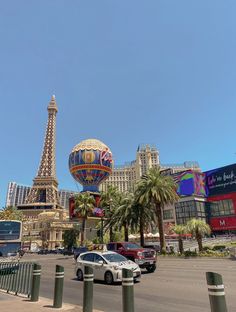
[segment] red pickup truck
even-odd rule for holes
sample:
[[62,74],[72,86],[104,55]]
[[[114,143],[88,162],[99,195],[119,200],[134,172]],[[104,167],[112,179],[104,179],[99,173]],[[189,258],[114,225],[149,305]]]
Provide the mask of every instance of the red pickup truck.
[[156,253],[154,249],[140,247],[138,244],[129,242],[112,242],[107,244],[107,249],[111,251],[114,251],[122,255],[138,264],[141,269],[144,268],[149,272],[154,272],[156,268]]

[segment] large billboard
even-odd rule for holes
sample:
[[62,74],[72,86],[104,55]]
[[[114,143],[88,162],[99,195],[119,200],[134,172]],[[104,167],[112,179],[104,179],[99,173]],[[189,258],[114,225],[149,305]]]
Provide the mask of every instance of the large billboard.
[[205,172],[205,181],[206,195],[208,196],[212,196],[229,193],[236,192],[236,164],[232,164],[227,166],[208,171]]
[[[99,208],[100,200],[100,196],[98,195],[94,195],[95,200],[96,204],[96,207],[92,209],[88,216],[91,217],[102,218],[105,216],[104,211],[103,209]],[[69,198],[69,216],[70,220],[78,219],[82,217],[80,215],[77,211],[76,213],[75,204],[75,200],[73,196]]]
[[177,184],[177,193],[181,196],[190,196],[192,195],[205,196],[205,176],[203,173],[195,172],[191,170],[186,170],[188,171],[181,172],[173,175],[174,180]]

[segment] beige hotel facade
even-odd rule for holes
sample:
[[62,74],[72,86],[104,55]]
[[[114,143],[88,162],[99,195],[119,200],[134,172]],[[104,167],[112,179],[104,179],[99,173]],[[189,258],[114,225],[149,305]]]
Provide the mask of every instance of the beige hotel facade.
[[[100,187],[100,191],[106,191],[109,185],[117,188],[121,192],[133,191],[136,183],[139,181],[143,174],[146,174],[150,168],[159,167],[161,171],[166,171],[170,174],[181,172],[190,169],[199,172],[201,172],[199,165],[196,161],[186,161],[181,164],[164,164],[160,163],[159,152],[156,147],[149,144],[143,144],[138,146],[136,153],[136,159],[132,161],[121,166],[114,166],[112,173],[107,180],[102,183]],[[172,224],[176,224],[175,208],[175,204],[164,207],[164,212],[163,216],[165,225],[167,227]]]
[[159,157],[159,152],[156,147],[149,144],[143,144],[138,146],[136,154],[136,159],[130,162],[120,166],[114,166],[113,170],[111,174],[107,180],[102,183],[100,187],[100,191],[106,191],[109,186],[113,186],[117,188],[121,192],[133,191],[135,184],[139,181],[142,176],[147,173],[149,169],[155,167],[159,167],[161,171],[164,170],[168,170],[171,174],[176,173],[190,169],[201,172],[201,169],[196,161],[186,161],[182,164],[161,164]]

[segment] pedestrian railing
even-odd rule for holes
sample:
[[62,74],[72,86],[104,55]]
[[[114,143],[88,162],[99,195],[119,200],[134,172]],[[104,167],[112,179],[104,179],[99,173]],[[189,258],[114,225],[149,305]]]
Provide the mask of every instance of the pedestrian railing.
[[32,275],[33,263],[23,262],[1,262],[0,265],[0,289],[9,292],[16,294],[23,294],[29,296],[30,296],[31,291]]

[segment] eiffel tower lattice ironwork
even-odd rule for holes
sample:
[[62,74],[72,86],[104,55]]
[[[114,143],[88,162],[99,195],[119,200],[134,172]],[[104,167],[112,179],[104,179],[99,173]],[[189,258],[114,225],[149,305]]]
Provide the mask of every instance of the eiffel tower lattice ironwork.
[[55,148],[56,142],[56,115],[58,110],[55,98],[53,95],[51,99],[47,108],[48,112],[48,119],[43,150],[39,167],[38,172],[36,176],[33,181],[33,185],[30,191],[28,196],[25,201],[25,205],[29,206],[33,205],[40,209],[41,204],[43,209],[46,208],[50,208],[54,209],[58,207],[59,203],[58,188],[58,184],[56,176]]

